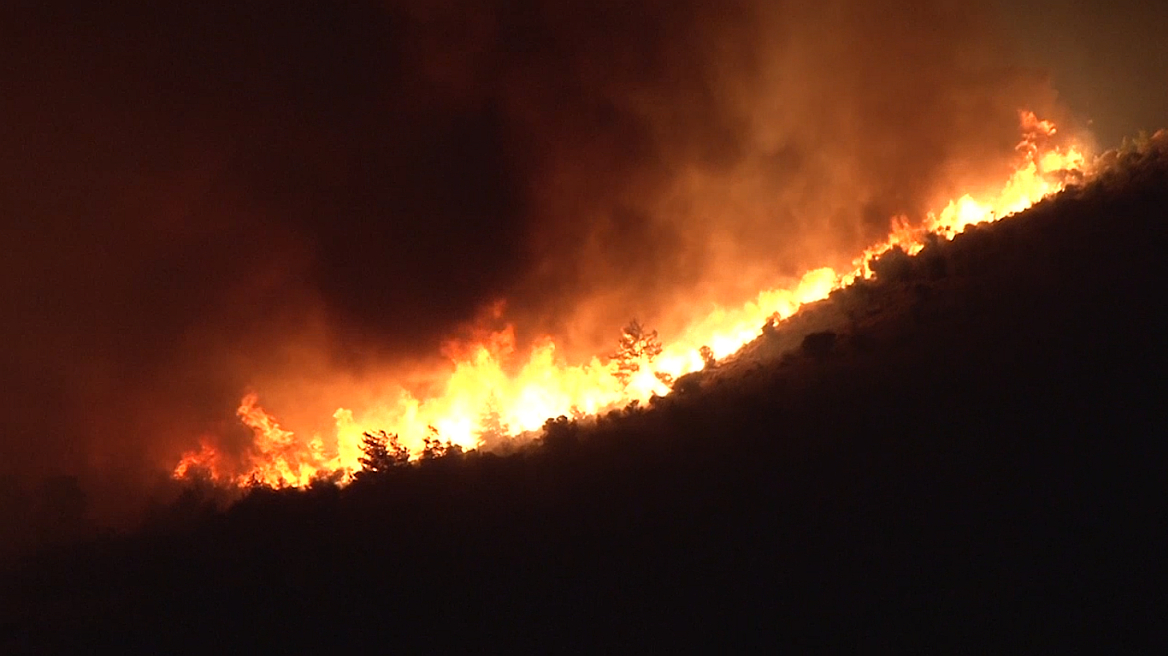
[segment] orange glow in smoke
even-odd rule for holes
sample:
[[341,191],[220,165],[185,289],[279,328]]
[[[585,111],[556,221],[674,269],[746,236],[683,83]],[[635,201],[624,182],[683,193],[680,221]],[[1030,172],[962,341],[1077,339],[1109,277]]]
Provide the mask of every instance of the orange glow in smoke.
[[664,336],[665,350],[650,363],[645,361],[625,386],[614,375],[614,365],[599,357],[575,366],[564,363],[550,337],[538,342],[525,354],[517,353],[513,328],[507,327],[470,344],[451,342],[444,351],[454,367],[441,391],[421,399],[402,389],[398,396],[361,409],[337,408],[332,435],[300,436],[284,428],[259,406],[256,394],[245,395],[236,413],[255,436],[242,466],[230,468],[208,440],[201,441],[200,449],[185,454],[173,471],[175,477],[184,477],[200,469],[219,482],[238,484],[253,482],[273,486],[305,486],[317,475],[339,472],[344,480],[359,468],[360,444],[363,432],[381,430],[397,434],[416,456],[430,426],[444,439],[468,449],[484,442],[539,430],[548,417],[589,415],[670,392],[658,373],[675,378],[705,366],[698,349],[708,345],[716,358],[724,358],[759,336],[763,325],[792,316],[802,305],[826,298],[831,291],[872,275],[868,261],[897,245],[911,255],[921,251],[930,232],[949,240],[971,225],[993,221],[1025,209],[1045,197],[1062,189],[1069,180],[1087,173],[1087,159],[1079,147],[1048,146],[1057,131],[1052,122],[1038,119],[1032,112],[1020,112],[1022,139],[1017,147],[1017,167],[996,193],[982,198],[963,194],[915,225],[906,217],[893,217],[888,239],[865,250],[845,273],[822,267],[808,272],[792,285],[764,290],[747,302],[734,307],[718,307],[675,334]]

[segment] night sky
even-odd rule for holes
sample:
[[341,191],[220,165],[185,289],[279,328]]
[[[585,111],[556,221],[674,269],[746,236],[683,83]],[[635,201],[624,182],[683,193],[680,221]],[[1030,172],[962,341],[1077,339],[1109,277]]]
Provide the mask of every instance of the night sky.
[[331,376],[436,360],[440,343],[500,299],[523,340],[555,334],[570,358],[598,353],[631,315],[667,328],[686,307],[748,296],[774,280],[849,257],[884,233],[893,214],[919,215],[952,193],[1000,171],[1017,140],[1017,110],[1025,106],[1072,128],[1088,127],[1106,148],[1127,135],[1168,125],[1168,51],[1162,37],[1168,10],[1115,2],[1074,5],[1028,0],[995,15],[971,3],[763,2],[358,2],[104,3],[82,11],[17,1],[0,12],[0,228],[6,252],[0,263],[1,326],[0,474],[24,478],[63,472],[134,478],[155,474],[201,432],[223,429],[242,391],[260,381]]

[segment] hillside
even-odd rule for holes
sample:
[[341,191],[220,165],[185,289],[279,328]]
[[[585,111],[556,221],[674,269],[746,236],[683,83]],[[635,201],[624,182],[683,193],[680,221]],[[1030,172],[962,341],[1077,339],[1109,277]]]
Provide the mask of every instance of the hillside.
[[1128,646],[1162,638],[1165,499],[1163,253],[1168,252],[1168,143],[1161,137],[1143,151],[1117,156],[1108,173],[1020,214],[930,246],[915,258],[893,255],[879,262],[877,279],[840,291],[782,323],[715,368],[682,378],[670,397],[584,423],[552,422],[542,443],[510,455],[478,454],[434,460],[340,489],[324,484],[304,492],[258,490],[221,512],[194,488],[136,533],[38,555],[5,580],[1,652],[72,651],[100,642],[174,650],[319,649],[371,645],[380,651],[512,648],[542,652],[641,651],[700,645],[726,652],[767,642],[856,647],[1006,643],[1039,651],[1054,644]]

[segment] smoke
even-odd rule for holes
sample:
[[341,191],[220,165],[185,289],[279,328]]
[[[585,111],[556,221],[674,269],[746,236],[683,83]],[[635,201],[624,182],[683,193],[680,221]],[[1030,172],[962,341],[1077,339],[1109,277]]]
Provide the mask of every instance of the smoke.
[[598,353],[632,315],[668,331],[716,302],[734,303],[809,268],[839,263],[885,233],[893,214],[920,215],[957,191],[1000,179],[1017,139],[1017,110],[1026,107],[1059,120],[1054,94],[1044,80],[1003,59],[990,19],[968,3],[764,2],[433,2],[380,3],[105,3],[84,13],[15,8],[2,31],[5,101],[0,108],[0,194],[4,215],[1,295],[10,320],[3,324],[3,463],[10,476],[92,471],[99,478],[129,478],[156,471],[205,432],[246,441],[231,412],[243,390],[257,384],[275,398],[294,399],[305,418],[335,402],[311,391],[326,379],[332,392],[375,397],[366,374],[392,368],[417,385],[438,360],[441,342],[501,300],[521,342],[554,334],[569,358]]

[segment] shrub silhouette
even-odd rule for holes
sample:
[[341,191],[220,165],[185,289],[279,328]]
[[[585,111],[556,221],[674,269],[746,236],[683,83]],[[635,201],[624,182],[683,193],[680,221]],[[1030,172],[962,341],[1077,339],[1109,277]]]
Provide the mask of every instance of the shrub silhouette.
[[837,335],[829,330],[807,334],[802,341],[801,346],[801,350],[806,354],[819,359],[824,358],[833,351],[837,340]]
[[546,448],[557,453],[569,451],[576,445],[579,439],[579,428],[578,423],[562,415],[555,418],[550,418],[544,423],[542,441]]
[[913,278],[915,266],[913,260],[898,244],[870,261],[870,266],[877,280],[884,282],[904,282]]

